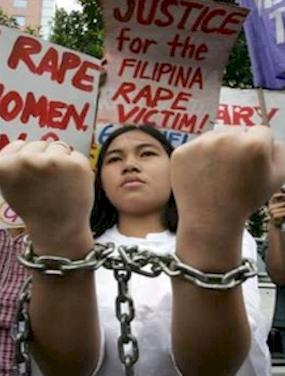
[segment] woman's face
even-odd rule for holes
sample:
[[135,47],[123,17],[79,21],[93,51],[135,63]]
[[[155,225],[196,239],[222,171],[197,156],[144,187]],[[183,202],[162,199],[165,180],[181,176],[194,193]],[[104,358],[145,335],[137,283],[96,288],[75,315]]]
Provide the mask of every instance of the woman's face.
[[136,215],[142,215],[161,212],[168,200],[171,193],[170,178],[170,159],[160,142],[151,136],[139,130],[134,130],[121,135],[112,141],[107,151],[105,156],[101,175],[103,187],[108,198],[120,214],[121,213]]

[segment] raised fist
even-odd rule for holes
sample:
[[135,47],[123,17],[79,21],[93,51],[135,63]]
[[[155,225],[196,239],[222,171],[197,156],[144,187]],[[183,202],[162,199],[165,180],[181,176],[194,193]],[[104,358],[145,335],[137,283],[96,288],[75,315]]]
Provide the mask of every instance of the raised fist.
[[89,161],[80,153],[72,150],[65,144],[61,142],[50,143],[42,141],[27,143],[20,141],[15,141],[0,151],[0,185],[3,196],[11,206],[24,221],[34,241],[45,245],[60,238],[66,238],[88,227],[90,211],[93,203],[93,173],[89,165]]
[[270,129],[264,126],[256,126],[246,131],[230,131],[222,132],[212,131],[205,134],[193,141],[178,148],[173,154],[171,164],[171,174],[172,184],[178,207],[180,218],[190,219],[192,223],[201,221],[210,225],[215,224],[229,226],[243,225],[248,216],[267,201],[272,194],[278,190],[285,180],[285,145],[280,142],[274,141]]

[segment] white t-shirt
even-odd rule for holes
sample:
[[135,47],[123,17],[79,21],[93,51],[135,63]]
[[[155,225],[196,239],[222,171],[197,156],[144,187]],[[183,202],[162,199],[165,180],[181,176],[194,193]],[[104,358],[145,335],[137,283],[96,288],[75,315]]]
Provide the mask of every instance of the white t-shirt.
[[[131,324],[132,332],[138,340],[140,354],[139,359],[135,367],[135,376],[178,376],[179,372],[172,361],[170,330],[171,308],[171,283],[169,277],[163,274],[158,277],[152,278],[145,277],[137,274],[133,274],[129,283],[130,293],[134,301],[136,314]],[[96,376],[123,376],[124,372],[118,356],[117,339],[120,334],[120,326],[115,314],[115,300],[118,288],[112,271],[101,268],[95,272],[97,295],[97,299],[99,307],[101,324],[104,340],[102,344],[100,369],[95,372]],[[269,328],[266,321],[259,308],[259,296],[257,278],[252,278],[243,283],[243,290],[251,331],[251,346],[249,355],[236,376],[270,376],[270,356],[266,341]],[[113,242],[117,245],[137,245],[141,249],[148,249],[158,254],[169,253],[174,253],[176,236],[168,231],[159,233],[149,234],[144,238],[127,237],[119,233],[116,227],[112,227],[96,240],[100,243]],[[243,235],[242,256],[256,260],[257,256],[255,241],[246,230]],[[34,368],[32,376],[41,376]]]

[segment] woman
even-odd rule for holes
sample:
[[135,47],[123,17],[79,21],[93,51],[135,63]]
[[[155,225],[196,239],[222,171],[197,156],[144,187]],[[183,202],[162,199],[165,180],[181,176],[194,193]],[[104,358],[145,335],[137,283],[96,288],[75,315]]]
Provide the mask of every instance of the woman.
[[[96,205],[92,217],[96,218],[95,233],[99,242],[112,241],[118,244],[136,244],[160,254],[175,251],[184,263],[206,272],[223,273],[241,265],[241,239],[243,256],[255,256],[255,246],[248,234],[241,235],[246,217],[264,202],[285,177],[282,161],[285,146],[275,145],[269,130],[264,127],[257,127],[244,134],[229,133],[222,135],[211,132],[176,150],[170,159],[163,142],[146,128],[136,129],[127,127],[113,135],[111,140],[103,148],[97,173],[98,199],[103,200],[105,193],[112,216],[107,225],[97,219]],[[177,374],[172,354],[182,374],[189,376],[196,375],[269,375],[265,335],[256,300],[256,281],[247,281],[244,288],[247,316],[240,287],[220,292],[203,289],[178,278],[172,278],[172,293],[169,280],[164,275],[151,280],[134,274],[130,281],[137,314],[131,326],[140,346],[140,358],[136,367],[137,375],[154,375],[171,376]],[[0,154],[0,185],[6,198],[26,223],[37,254],[62,256],[77,259],[83,258],[92,245],[92,235],[87,222],[93,197],[91,190],[92,175],[85,159],[78,153],[58,143],[49,144],[41,142],[26,144],[17,141]],[[30,313],[33,335],[32,346],[33,354],[45,375],[89,375],[97,365],[96,375],[123,375],[117,358],[116,339],[118,332],[113,309],[116,286],[110,271],[101,268],[95,273],[96,283],[94,287],[92,272],[80,271],[71,273],[60,279],[34,272]],[[178,206],[179,222],[176,241],[170,225],[166,223],[164,212],[167,205],[171,208],[171,186]],[[106,345],[105,353],[103,348],[104,336]],[[248,320],[251,328],[251,344]],[[255,192],[251,195],[249,187]]]

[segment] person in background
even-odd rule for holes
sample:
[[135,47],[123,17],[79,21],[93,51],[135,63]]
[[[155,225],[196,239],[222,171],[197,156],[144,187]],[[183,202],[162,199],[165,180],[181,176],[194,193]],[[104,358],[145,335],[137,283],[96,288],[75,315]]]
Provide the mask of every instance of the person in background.
[[285,191],[283,187],[281,190],[272,196],[269,202],[269,213],[270,219],[269,224],[267,244],[267,250],[265,254],[266,265],[269,276],[276,285],[276,302],[273,320],[272,327],[279,332],[281,339],[283,354],[285,354]]
[[28,276],[28,270],[25,268],[18,262],[17,257],[23,245],[23,239],[25,234],[25,230],[24,226],[19,228],[0,229],[0,376],[12,376],[15,363],[15,342],[12,336],[12,329],[15,322],[20,289],[24,281]]

